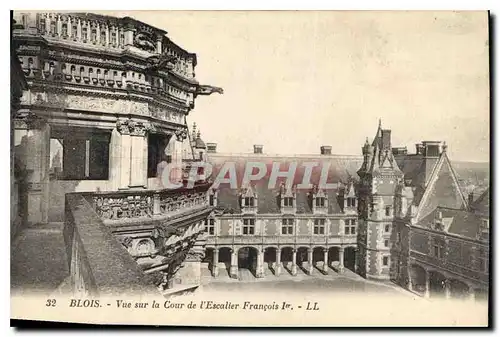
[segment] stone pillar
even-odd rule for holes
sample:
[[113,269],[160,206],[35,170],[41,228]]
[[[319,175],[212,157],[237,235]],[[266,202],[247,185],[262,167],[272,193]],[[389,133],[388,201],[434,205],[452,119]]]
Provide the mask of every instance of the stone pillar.
[[323,267],[323,273],[328,274],[328,250],[326,247],[323,251],[324,256],[323,259],[324,262]]
[[163,37],[162,35],[158,35],[157,37],[156,44],[156,50],[157,48],[156,52],[159,54],[163,53],[162,52],[162,41]]
[[77,19],[77,40],[80,41],[82,40],[82,29],[81,20],[79,19]]
[[280,276],[281,272],[281,250],[282,249],[278,248],[276,250],[276,259],[275,270],[275,274],[276,276]]
[[147,125],[128,119],[117,120],[117,132],[113,131],[112,138],[112,174],[113,186],[117,189],[125,189],[137,187],[145,188],[147,185]]
[[232,278],[238,278],[238,254],[237,250],[231,249],[231,257],[230,276]]
[[296,276],[297,274],[297,269],[296,258],[297,250],[295,249],[293,249],[292,264],[291,271],[293,276]]
[[124,32],[124,40],[125,46],[133,46],[135,28],[134,28],[133,24],[131,24],[129,23],[125,29]]
[[424,298],[429,298],[430,296],[430,287],[429,272],[427,271],[425,271],[425,283]]
[[344,270],[344,247],[340,247],[339,250],[339,272],[343,272]]
[[355,257],[354,268],[354,272],[357,273],[358,271],[358,249],[357,247],[353,249],[353,250]]
[[312,275],[313,269],[313,249],[312,247],[308,249],[308,274],[311,275]]
[[213,277],[217,277],[219,274],[218,266],[219,258],[219,250],[217,247],[214,249],[213,256],[212,269],[212,273]]
[[50,15],[47,14],[45,21],[45,34],[48,35],[50,34],[51,20]]
[[446,279],[443,282],[445,299],[450,299],[451,295],[451,288],[450,281]]
[[264,273],[264,256],[263,251],[259,249],[258,251],[257,258],[256,277],[258,278],[262,278],[265,276]]
[[30,224],[43,223],[48,223],[49,197],[49,179],[50,157],[50,126],[42,120],[31,114],[20,119],[15,119],[14,124],[15,128],[14,135],[15,156],[23,167],[26,177],[24,181],[26,193],[26,201],[25,210],[27,213],[26,221]]

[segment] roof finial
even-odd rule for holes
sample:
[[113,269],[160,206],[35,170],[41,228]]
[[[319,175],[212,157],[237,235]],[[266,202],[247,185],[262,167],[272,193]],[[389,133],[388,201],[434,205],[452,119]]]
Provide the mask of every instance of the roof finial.
[[446,141],[444,141],[442,145],[442,152],[445,153],[447,152],[447,147],[448,147],[446,143]]
[[365,145],[369,145],[369,141],[367,136],[366,138],[365,143]]
[[201,137],[201,132],[202,131],[198,130],[197,135],[197,139],[200,139]]
[[195,139],[196,137],[195,138],[196,134],[196,124],[197,123],[193,122],[192,133],[192,138]]
[[378,125],[380,129],[382,127],[381,118],[379,118],[379,125]]

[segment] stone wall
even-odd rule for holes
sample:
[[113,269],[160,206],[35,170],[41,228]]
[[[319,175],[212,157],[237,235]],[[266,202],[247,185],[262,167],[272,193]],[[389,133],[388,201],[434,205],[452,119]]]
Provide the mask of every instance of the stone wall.
[[81,296],[123,295],[156,293],[157,291],[150,278],[144,274],[130,255],[116,240],[104,225],[85,198],[77,194],[66,194],[66,214],[64,236],[70,271],[70,282],[74,295]]

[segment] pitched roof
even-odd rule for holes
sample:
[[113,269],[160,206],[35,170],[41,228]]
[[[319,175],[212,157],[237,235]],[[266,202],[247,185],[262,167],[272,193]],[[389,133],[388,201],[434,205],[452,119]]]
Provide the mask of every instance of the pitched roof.
[[485,215],[489,215],[490,207],[489,209],[490,197],[490,190],[488,187],[470,206],[471,210],[475,212],[476,214]]
[[416,217],[417,221],[425,217],[438,206],[456,209],[467,209],[467,204],[459,185],[458,181],[450,162],[445,152],[442,152],[438,161],[434,168],[424,192],[418,204],[418,209]]
[[475,239],[480,232],[482,223],[482,219],[477,215],[466,210],[455,209],[444,207],[436,207],[433,211],[428,214],[418,222],[419,226],[427,228],[433,228],[435,220],[438,216],[438,213],[441,212],[442,219],[445,226],[446,232],[453,234]]
[[[258,214],[273,214],[280,213],[279,199],[281,184],[286,179],[278,177],[274,186],[269,186],[270,178],[273,165],[278,165],[281,172],[285,171],[293,165],[297,165],[293,181],[294,184],[300,184],[304,178],[307,162],[313,162],[318,164],[312,169],[310,183],[314,185],[319,183],[323,166],[327,174],[327,184],[344,183],[358,179],[356,172],[362,162],[362,158],[357,156],[338,156],[334,155],[280,156],[276,155],[248,154],[243,156],[235,154],[210,154],[208,160],[213,166],[211,178],[215,180],[224,165],[233,165],[227,163],[234,163],[238,184],[236,189],[230,187],[228,183],[221,184],[218,189],[218,206],[235,213],[240,213],[239,196],[246,165],[252,163],[257,163],[266,167],[266,173],[263,178],[251,183],[257,196]],[[311,201],[310,197],[311,189],[300,189],[296,190],[296,210],[297,214],[312,213]],[[325,190],[328,200],[328,213],[333,214],[341,213],[341,206],[339,202],[338,194],[343,187],[337,187]],[[251,173],[257,174],[256,168]]]

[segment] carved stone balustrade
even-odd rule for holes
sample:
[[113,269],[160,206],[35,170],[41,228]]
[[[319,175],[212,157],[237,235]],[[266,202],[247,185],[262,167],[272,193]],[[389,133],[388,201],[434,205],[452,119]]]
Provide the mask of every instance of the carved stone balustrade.
[[126,191],[83,193],[89,198],[94,210],[104,222],[121,221],[132,219],[148,219],[167,217],[181,214],[182,213],[190,213],[198,209],[209,207],[206,195],[210,184],[199,184],[191,188],[183,188],[167,190]]

